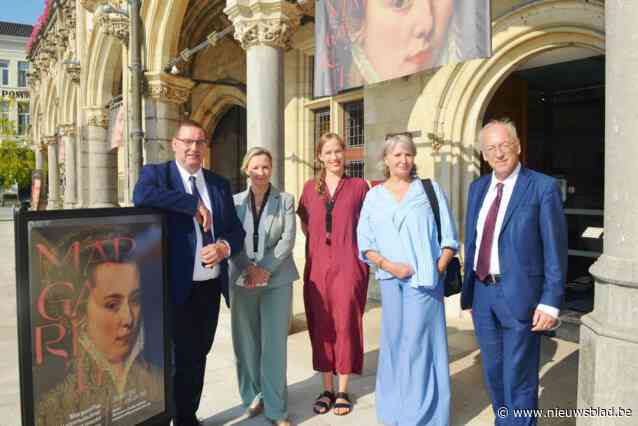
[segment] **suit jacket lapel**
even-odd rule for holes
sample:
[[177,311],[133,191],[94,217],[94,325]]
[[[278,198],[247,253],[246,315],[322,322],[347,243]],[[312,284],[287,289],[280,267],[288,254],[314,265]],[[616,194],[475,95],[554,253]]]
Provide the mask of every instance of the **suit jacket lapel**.
[[525,198],[524,196],[527,191],[530,181],[529,176],[525,168],[521,167],[516,183],[514,187],[513,192],[506,211],[500,231],[499,235],[503,232],[514,212],[523,200]]
[[218,189],[213,185],[209,176],[206,169],[202,169],[204,178],[208,191],[211,204],[211,211],[213,227],[214,237],[216,241],[222,233],[220,227],[222,223],[222,214],[221,209],[219,203],[219,196]]
[[481,208],[490,186],[491,180],[491,176],[487,176],[489,177],[483,179],[480,186],[477,188],[478,194],[475,200],[475,204],[471,207],[474,213],[472,216],[473,220],[472,226],[470,228],[472,235],[469,236],[469,240],[473,245],[476,240],[478,218],[480,213]]
[[243,223],[249,206],[249,190],[246,190],[236,196],[238,197],[237,209],[236,209],[239,220]]
[[280,191],[273,186],[271,186],[271,190],[267,204],[267,207],[265,212],[266,216],[264,222],[264,236],[267,235],[272,225],[273,220],[278,210],[280,201]]
[[169,177],[170,183],[174,189],[178,190],[186,194],[186,192],[182,178],[180,173],[174,160],[169,163]]

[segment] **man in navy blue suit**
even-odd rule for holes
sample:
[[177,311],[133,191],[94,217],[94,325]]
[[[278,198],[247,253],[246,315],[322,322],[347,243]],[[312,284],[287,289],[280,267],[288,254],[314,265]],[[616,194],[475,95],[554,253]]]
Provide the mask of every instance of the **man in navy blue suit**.
[[472,309],[476,337],[480,347],[486,382],[496,417],[495,425],[536,425],[535,417],[514,417],[513,409],[537,409],[540,354],[540,332],[553,328],[556,324],[563,296],[566,277],[567,251],[567,233],[559,186],[555,179],[521,166],[519,159],[521,149],[515,126],[508,120],[496,120],[487,124],[480,132],[479,141],[483,157],[493,169],[493,173],[479,178],[470,185],[465,233],[465,274],[461,297],[462,309]]
[[167,212],[169,274],[172,306],[171,316],[174,362],[173,375],[173,426],[196,426],[200,424],[195,414],[199,406],[203,387],[206,357],[212,346],[218,321],[220,298],[223,293],[228,305],[228,268],[227,259],[232,253],[241,251],[244,238],[244,230],[236,215],[230,187],[227,180],[201,167],[207,149],[208,139],[204,130],[197,122],[186,120],[181,123],[171,143],[175,156],[175,161],[145,166],[135,187],[133,199],[136,206],[158,208]]

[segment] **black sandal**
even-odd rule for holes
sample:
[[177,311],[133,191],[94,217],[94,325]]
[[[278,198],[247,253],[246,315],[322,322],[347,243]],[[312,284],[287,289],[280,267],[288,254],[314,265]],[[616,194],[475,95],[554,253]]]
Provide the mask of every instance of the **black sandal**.
[[[342,399],[347,401],[347,403],[343,403],[335,402],[333,405],[333,410],[336,415],[341,416],[349,414],[352,412],[353,405],[349,397],[348,393],[344,392],[337,392],[335,396],[335,401],[338,399]],[[335,411],[340,408],[346,408],[349,410],[340,414]]]
[[[329,412],[333,405],[335,400],[335,396],[333,392],[326,390],[324,392],[317,396],[314,404],[313,409],[314,413],[322,415]],[[321,398],[329,398],[329,403],[324,402]]]

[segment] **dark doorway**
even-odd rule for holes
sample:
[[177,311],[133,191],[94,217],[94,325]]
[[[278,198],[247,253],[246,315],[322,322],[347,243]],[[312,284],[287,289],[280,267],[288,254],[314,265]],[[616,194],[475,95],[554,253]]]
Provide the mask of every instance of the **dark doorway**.
[[212,138],[210,153],[210,161],[211,169],[216,173],[221,175],[230,180],[232,192],[235,193],[242,191],[246,188],[246,176],[241,170],[241,162],[247,150],[246,127],[246,109],[240,106],[233,106],[222,117],[214,131]]
[[[581,59],[524,69],[514,73],[500,87],[486,112],[485,120],[509,116],[516,122],[521,141],[523,165],[554,177],[560,182],[568,225],[569,239],[569,249],[567,287],[563,312],[586,313],[593,309],[594,280],[589,273],[589,268],[602,253],[602,236],[604,203],[604,114],[605,56],[595,56]],[[482,164],[482,173],[490,172],[488,164]]]

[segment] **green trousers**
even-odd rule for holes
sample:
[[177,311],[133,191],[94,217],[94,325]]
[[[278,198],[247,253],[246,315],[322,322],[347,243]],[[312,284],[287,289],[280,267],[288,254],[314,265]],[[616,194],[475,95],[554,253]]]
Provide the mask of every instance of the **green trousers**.
[[273,420],[280,420],[288,417],[287,404],[287,380],[286,376],[287,360],[287,341],[292,299],[292,283],[271,288],[267,287],[250,289],[237,286],[232,288],[231,318],[233,343],[237,366],[237,373],[240,395],[244,404],[248,406],[257,398],[263,399],[265,416]]

